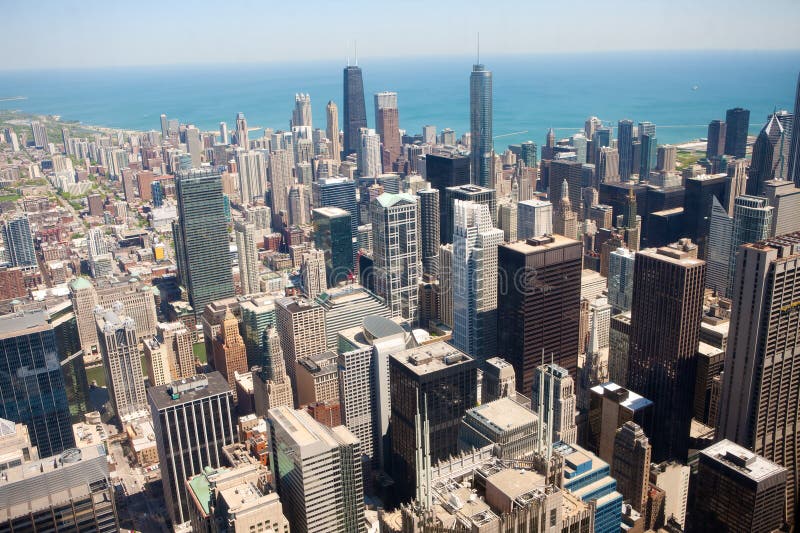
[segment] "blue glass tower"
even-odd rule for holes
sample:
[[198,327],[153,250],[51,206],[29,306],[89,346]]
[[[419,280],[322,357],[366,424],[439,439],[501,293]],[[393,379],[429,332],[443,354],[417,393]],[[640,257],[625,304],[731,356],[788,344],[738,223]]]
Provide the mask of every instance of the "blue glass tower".
[[470,79],[470,125],[471,137],[472,183],[485,187],[492,187],[493,146],[492,127],[493,120],[492,109],[492,73],[481,64],[474,64]]
[[622,181],[628,181],[633,170],[633,122],[627,119],[618,121],[618,142],[619,164],[619,176]]
[[7,221],[3,227],[3,237],[9,262],[14,266],[25,267],[36,267],[37,263],[32,235],[28,219],[26,215],[21,215]]

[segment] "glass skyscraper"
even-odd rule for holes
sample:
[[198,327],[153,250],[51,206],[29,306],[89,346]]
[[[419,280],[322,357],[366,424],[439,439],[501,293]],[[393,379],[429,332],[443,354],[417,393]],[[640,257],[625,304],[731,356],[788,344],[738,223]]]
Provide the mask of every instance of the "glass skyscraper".
[[28,218],[24,215],[20,215],[5,222],[3,226],[3,238],[6,248],[7,260],[12,266],[27,267],[36,267],[37,263],[32,235]]
[[625,119],[618,122],[618,139],[619,167],[619,175],[622,181],[629,181],[633,168],[633,121]]
[[233,296],[234,293],[224,201],[220,173],[214,170],[184,172],[177,177],[176,186],[179,220],[173,222],[173,233],[175,244],[177,263],[181,281],[189,293],[189,300],[196,315],[201,314],[207,304],[215,300]]
[[481,64],[475,64],[470,77],[470,123],[471,139],[472,183],[486,187],[492,187],[493,178],[492,173],[493,157],[492,116],[492,73]]
[[343,109],[344,117],[344,155],[357,152],[360,141],[360,128],[367,128],[367,123],[362,74],[360,67],[356,66],[347,66],[343,72],[343,99],[344,105]]
[[314,228],[314,237],[316,249],[324,251],[327,282],[329,286],[334,286],[340,282],[346,280],[354,271],[354,250],[351,225],[351,216],[348,211],[335,207],[323,207],[312,210],[312,216]]
[[41,457],[50,457],[75,446],[71,425],[69,405],[57,347],[57,341],[53,328],[48,322],[46,313],[40,311],[18,315],[7,315],[0,318],[0,417],[27,425],[32,443],[37,446]]

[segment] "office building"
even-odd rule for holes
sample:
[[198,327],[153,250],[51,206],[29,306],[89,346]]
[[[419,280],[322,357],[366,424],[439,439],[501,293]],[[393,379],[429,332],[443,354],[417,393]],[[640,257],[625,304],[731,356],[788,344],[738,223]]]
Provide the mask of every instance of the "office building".
[[219,372],[212,372],[167,384],[148,388],[147,393],[154,428],[164,494],[170,519],[175,526],[187,522],[190,518],[188,509],[191,504],[185,481],[203,472],[206,467],[216,468],[222,466],[223,455],[222,448],[238,441],[235,421],[232,391],[227,381]]
[[[793,123],[789,152],[787,176],[787,180],[793,183],[796,187],[800,187],[800,124]],[[793,113],[793,117],[800,116],[800,77],[799,75],[796,90]],[[794,118],[794,122],[799,119]]]
[[181,281],[188,292],[190,303],[197,315],[202,313],[206,305],[215,300],[233,296],[234,292],[228,242],[227,225],[222,195],[221,178],[219,172],[207,170],[191,171],[178,175],[176,182],[176,191],[179,219],[173,223],[173,234],[176,252],[176,259]]
[[630,177],[633,172],[633,122],[627,119],[618,121],[618,134],[617,148],[619,155],[619,170],[618,175],[622,181],[629,181]]
[[277,328],[269,326],[263,331],[262,338],[263,347],[261,360],[253,375],[254,395],[254,406],[256,414],[260,417],[266,417],[269,409],[281,406],[286,406],[290,408],[294,407],[292,384],[286,372],[285,361]]
[[418,305],[418,287],[420,262],[418,205],[416,197],[405,193],[397,194],[384,193],[370,202],[370,217],[373,234],[375,292],[387,302],[393,316],[402,316],[413,323],[417,321]]
[[505,397],[516,397],[515,382],[516,384],[514,369],[508,362],[498,356],[485,361],[483,371],[483,378],[481,386],[481,403],[487,403]]
[[327,281],[325,254],[324,251],[316,249],[308,249],[301,254],[300,274],[302,282],[303,291],[306,297],[312,299],[326,290],[328,286]]
[[[570,376],[567,370],[555,364],[543,364],[536,369],[531,390],[531,404],[532,408],[549,432],[548,438],[554,442],[562,442],[573,445],[577,440],[577,428],[576,424],[577,406],[575,382]],[[539,412],[538,406],[547,406],[545,412]]]
[[498,248],[498,322],[498,355],[513,365],[516,375],[516,389],[524,394],[531,390],[535,376],[535,369],[540,365],[543,351],[548,357],[552,355],[554,363],[566,369],[576,380],[579,333],[579,307],[581,283],[582,247],[580,242],[557,235],[546,237],[539,237],[513,243],[501,244]]
[[787,521],[792,524],[798,503],[797,486],[799,464],[795,452],[798,412],[792,398],[800,388],[796,382],[787,378],[793,371],[800,356],[796,336],[800,323],[800,307],[795,304],[800,298],[800,285],[797,274],[800,269],[800,234],[794,233],[740,246],[737,259],[738,267],[733,279],[731,324],[722,382],[722,394],[719,410],[718,436],[732,441],[771,461],[775,461],[787,468]]
[[360,442],[343,426],[330,428],[316,421],[307,412],[284,407],[270,409],[267,419],[270,431],[271,447],[270,463],[273,469],[275,486],[283,504],[284,512],[294,531],[305,533],[341,532],[365,532],[363,484],[362,480]]
[[327,120],[326,125],[326,135],[330,143],[330,155],[337,163],[341,158],[341,146],[338,119],[338,107],[331,99],[326,106],[326,116]]
[[360,325],[365,317],[372,316],[391,317],[391,312],[384,300],[359,284],[355,283],[329,289],[317,296],[316,301],[323,309],[327,334],[326,344],[331,350],[337,346],[339,332]]
[[244,113],[238,112],[236,118],[236,144],[240,147],[245,149],[249,149],[249,145],[248,128],[246,119]]
[[704,261],[697,259],[696,247],[689,241],[685,240],[659,249],[649,249],[638,252],[635,258],[628,377],[628,387],[647,397],[654,402],[653,425],[644,428],[651,440],[654,460],[661,461],[668,458],[685,458],[688,451],[688,439],[692,413],[692,404],[695,376],[695,358],[703,309],[703,296],[706,266]]
[[334,286],[343,281],[348,280],[354,271],[354,259],[355,255],[352,228],[352,218],[349,212],[337,207],[320,207],[312,211],[312,219],[314,227],[314,239],[316,248],[324,254],[325,278],[327,286]]
[[46,457],[4,469],[0,485],[0,499],[3,503],[0,513],[0,529],[4,531],[85,531],[101,533],[119,531],[120,526],[116,507],[114,486],[109,472],[108,457],[102,444],[78,449],[70,448],[58,455]]
[[493,453],[497,458],[506,460],[526,458],[541,450],[538,439],[540,418],[528,408],[506,396],[480,405],[467,410],[461,425],[459,436],[459,446],[466,450],[478,449],[494,445]]
[[729,269],[728,278],[729,285],[725,287],[724,296],[733,296],[730,287],[733,282],[737,266],[739,248],[742,244],[759,242],[769,237],[773,220],[774,208],[767,204],[766,198],[755,196],[744,195],[735,199],[734,206],[732,229],[731,233],[728,264]]
[[440,190],[429,187],[418,191],[420,214],[420,238],[422,273],[435,277],[439,274],[439,267],[440,225],[441,220],[440,211]]
[[747,135],[748,137],[750,111],[742,108],[735,108],[727,110],[725,123],[726,127],[724,154],[733,156],[738,159],[743,159],[746,157]]
[[544,235],[551,235],[553,232],[553,207],[551,201],[536,199],[520,201],[517,205],[517,228],[516,233],[517,239],[522,240],[534,237],[540,237]]
[[459,349],[481,362],[496,355],[497,343],[497,246],[503,241],[503,231],[493,227],[488,205],[454,200],[454,207],[453,268],[452,277],[454,323],[453,328],[453,344]]
[[311,131],[312,124],[311,99],[309,94],[300,93],[295,95],[295,107],[293,111],[291,123],[292,127],[308,128]]
[[361,67],[348,65],[343,71],[343,99],[344,105],[343,112],[344,146],[343,151],[344,155],[358,152],[362,128],[367,128],[367,122],[362,73]]
[[453,298],[452,285],[453,279],[452,274],[453,248],[452,244],[440,245],[439,264],[440,264],[439,281],[439,309],[440,321],[452,328],[453,324]]
[[391,390],[391,422],[392,434],[391,443],[392,473],[398,498],[403,501],[408,501],[417,489],[416,474],[421,465],[417,464],[415,415],[419,414],[429,423],[428,450],[431,465],[456,453],[458,446],[458,437],[461,420],[466,411],[477,404],[477,361],[446,343],[439,342],[394,353],[390,356],[389,363]]
[[609,464],[613,464],[615,440],[617,432],[626,422],[634,422],[639,426],[651,423],[653,403],[647,399],[612,382],[591,387],[590,394],[588,448]]
[[325,351],[298,359],[295,367],[296,387],[295,393],[300,407],[331,401],[339,402],[339,385],[337,369],[337,354],[332,351]]
[[219,332],[213,340],[213,360],[214,368],[227,380],[233,394],[234,403],[237,399],[235,376],[237,372],[241,374],[248,372],[247,354],[244,341],[239,332],[239,322],[228,307],[225,312]]
[[[793,182],[779,181],[772,180],[765,183],[765,195],[768,200],[768,204],[775,209],[770,231],[770,237],[800,231],[800,189]],[[731,207],[731,214],[733,211],[733,207]]]
[[716,291],[724,296],[728,294],[729,280],[731,269],[731,261],[735,256],[733,242],[734,219],[728,213],[717,198],[713,196],[709,228],[709,235],[706,250],[707,271],[706,286]]
[[613,452],[613,458],[611,474],[617,482],[617,489],[636,511],[644,513],[649,485],[649,477],[651,454],[651,447],[648,439],[641,427],[634,422],[629,421],[616,431]]
[[315,208],[326,207],[336,207],[347,211],[351,216],[351,222],[353,235],[356,235],[360,219],[358,206],[356,198],[356,183],[354,180],[342,177],[325,177],[313,182],[312,189],[313,205]]
[[608,281],[608,300],[612,307],[614,314],[622,313],[631,309],[633,293],[633,288],[634,266],[636,253],[626,248],[622,247],[609,253]]
[[32,233],[27,215],[21,214],[5,221],[3,225],[3,240],[5,247],[6,259],[12,266],[17,267],[28,268],[37,267],[37,262]]
[[601,147],[598,152],[597,171],[597,183],[615,183],[620,182],[619,168],[620,164],[619,159],[619,153],[616,148],[606,147]]
[[781,110],[770,115],[769,119],[757,137],[753,147],[752,156],[747,184],[747,193],[751,195],[763,195],[765,191],[764,181],[777,180],[786,181],[788,173],[790,146],[790,137],[792,129],[793,116],[788,112]]
[[237,248],[241,285],[241,292],[245,295],[259,292],[260,262],[258,259],[258,251],[256,245],[256,229],[254,224],[237,221],[234,224],[234,232]]
[[146,415],[147,407],[141,361],[141,355],[138,348],[136,325],[134,319],[123,314],[123,305],[117,301],[111,309],[98,308],[95,312],[98,338],[108,385],[115,413],[122,424],[131,419]]
[[[425,176],[432,188],[439,191],[440,230],[442,240],[446,237],[445,232],[448,227],[446,216],[447,212],[446,199],[446,188],[451,187],[470,184],[470,160],[468,156],[455,153],[442,152],[437,154],[428,154],[425,158]],[[451,241],[441,240],[443,244]]]
[[471,183],[489,188],[494,186],[494,173],[493,164],[494,160],[493,139],[493,130],[492,73],[481,64],[474,64],[470,79],[470,136],[471,144],[470,149],[472,164]]
[[381,147],[379,135],[372,129],[365,129],[360,135],[360,141],[358,153],[358,169],[360,177],[378,177],[382,172]]
[[686,526],[687,504],[689,491],[690,467],[674,461],[659,463],[652,463],[650,471],[650,482],[664,493],[663,518],[663,523],[674,522],[681,530]]
[[390,172],[392,163],[400,157],[402,147],[399,126],[399,115],[396,92],[381,92],[374,95],[375,122],[375,128],[380,137],[382,145],[382,153],[383,165],[386,170]]
[[35,147],[41,149],[47,147],[49,143],[47,133],[46,127],[42,123],[38,121],[31,121],[30,125],[32,132],[32,136],[34,140]]
[[582,192],[584,180],[583,171],[583,166],[579,163],[575,161],[559,160],[555,160],[550,164],[549,191],[548,197],[553,201],[558,201],[562,198],[566,183],[571,210],[575,212],[578,218],[582,220]]
[[239,196],[243,204],[249,204],[264,198],[267,173],[267,163],[264,152],[260,150],[250,150],[236,149],[235,156],[239,178]]
[[726,531],[766,533],[782,529],[785,506],[787,469],[728,440],[722,440],[700,451],[699,456],[694,512],[689,516],[690,521],[699,529]]
[[561,188],[561,196],[553,218],[553,233],[558,234],[573,239],[577,239],[578,235],[578,224],[577,215],[573,209],[569,196],[569,188],[567,180],[564,180]]
[[444,192],[445,197],[444,206],[445,211],[442,214],[442,225],[440,228],[441,239],[443,243],[453,243],[454,216],[454,204],[455,200],[470,201],[474,203],[488,205],[493,227],[496,226],[496,190],[475,185],[463,185],[446,188]]
[[293,387],[296,394],[295,369],[295,362],[300,358],[324,352],[326,347],[326,334],[324,309],[314,301],[300,297],[288,297],[275,300],[276,324],[281,343],[285,364],[285,368],[291,379]]
[[726,148],[725,144],[727,133],[727,126],[726,122],[719,120],[714,120],[709,123],[708,130],[707,139],[706,158],[710,160],[713,158],[722,156],[726,153],[725,148]]
[[[639,175],[641,180],[645,180],[649,178],[651,170],[655,169],[657,158],[657,140],[655,136],[655,131],[651,134],[642,134],[640,129],[640,139],[641,143],[640,154],[640,162]],[[653,131],[655,128],[653,125]]]

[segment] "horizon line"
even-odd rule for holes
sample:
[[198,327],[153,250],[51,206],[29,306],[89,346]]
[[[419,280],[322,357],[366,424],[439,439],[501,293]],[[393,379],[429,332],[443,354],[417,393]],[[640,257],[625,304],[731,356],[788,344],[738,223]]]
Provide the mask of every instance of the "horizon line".
[[[193,61],[166,63],[101,64],[95,65],[48,65],[21,67],[8,67],[0,66],[0,72],[33,72],[47,70],[104,70],[134,68],[150,68],[222,66],[329,64],[339,62],[335,57],[318,59],[309,58],[286,60],[277,60],[209,61]],[[695,49],[691,48],[637,49],[620,49],[573,51],[566,50],[552,51],[540,51],[508,52],[483,54],[484,58],[497,59],[515,57],[566,56],[583,56],[641,54],[647,53],[660,54],[666,53],[670,54],[685,53],[691,54],[706,53],[800,53],[800,47],[796,48],[711,48]],[[425,54],[365,56],[367,61],[434,59],[469,59],[471,54],[459,53],[457,54]],[[365,57],[361,56],[362,64]]]

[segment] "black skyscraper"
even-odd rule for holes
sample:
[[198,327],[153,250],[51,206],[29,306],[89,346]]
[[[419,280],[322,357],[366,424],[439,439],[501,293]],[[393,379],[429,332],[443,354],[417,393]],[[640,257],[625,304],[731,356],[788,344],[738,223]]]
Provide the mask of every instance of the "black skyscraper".
[[725,143],[727,128],[727,124],[720,120],[714,120],[709,123],[706,156],[709,159],[723,155],[725,152]]
[[348,66],[343,70],[344,131],[344,150],[345,154],[356,153],[360,138],[358,129],[367,127],[367,123],[362,74],[360,67],[356,66]]
[[749,123],[750,111],[742,108],[727,109],[726,117],[725,154],[733,156],[737,158],[744,158],[746,153],[747,134],[749,127]]
[[[430,154],[425,157],[426,174],[427,180],[431,183],[431,187],[439,191],[440,235],[443,239],[448,226],[446,218],[447,210],[445,188],[470,184],[470,157],[456,154],[443,153],[434,155]],[[442,243],[451,242],[443,240]],[[452,229],[448,235],[452,235]]]
[[618,139],[619,167],[619,176],[622,181],[628,181],[633,171],[633,121],[625,119],[618,122]]
[[795,182],[795,186],[800,187],[800,120],[796,117],[800,117],[800,76],[799,74],[796,89],[796,93],[793,117],[794,121],[791,136],[787,180]]

